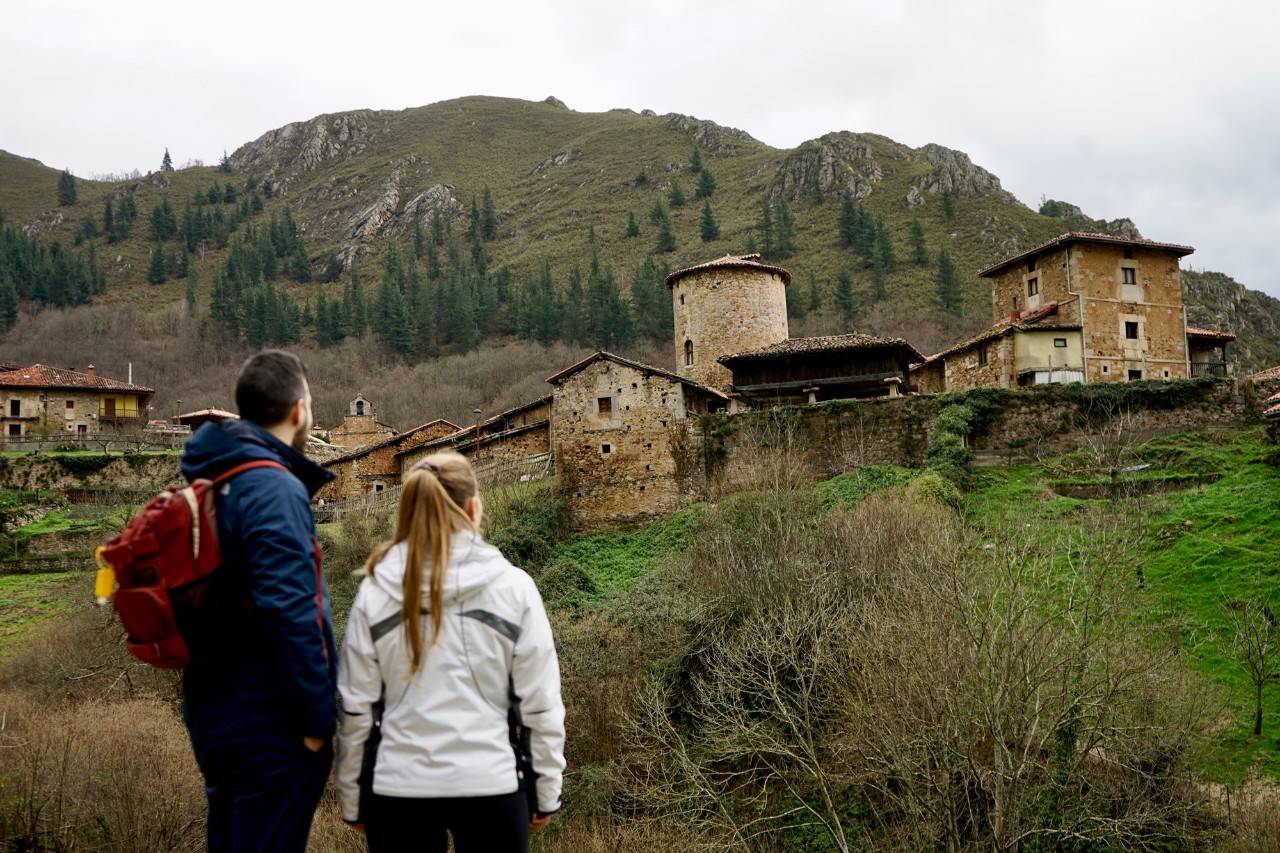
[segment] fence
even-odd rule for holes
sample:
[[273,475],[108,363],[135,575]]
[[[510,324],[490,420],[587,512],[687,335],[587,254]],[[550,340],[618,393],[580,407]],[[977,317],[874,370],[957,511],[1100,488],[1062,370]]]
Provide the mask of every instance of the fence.
[[164,431],[148,431],[143,433],[101,433],[86,435],[66,433],[54,433],[43,437],[35,433],[29,433],[22,436],[7,436],[2,439],[1,449],[8,452],[38,452],[75,450],[79,451],[90,450],[104,453],[150,450],[181,450],[190,436],[190,432]]

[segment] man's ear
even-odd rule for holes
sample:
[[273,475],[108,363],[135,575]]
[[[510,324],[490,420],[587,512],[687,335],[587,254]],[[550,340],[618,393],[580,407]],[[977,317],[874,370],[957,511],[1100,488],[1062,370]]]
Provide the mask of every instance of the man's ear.
[[305,408],[306,404],[304,399],[298,399],[295,403],[291,411],[290,418],[291,425],[295,426],[299,426],[304,422],[305,416]]

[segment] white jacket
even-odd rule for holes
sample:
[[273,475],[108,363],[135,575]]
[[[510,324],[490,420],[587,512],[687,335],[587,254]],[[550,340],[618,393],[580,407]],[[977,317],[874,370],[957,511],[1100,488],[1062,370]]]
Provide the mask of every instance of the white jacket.
[[[423,657],[417,674],[410,680],[409,648],[401,618],[403,578],[407,544],[395,544],[375,568],[374,577],[361,582],[347,626],[339,672],[341,706],[335,780],[344,819],[354,821],[358,817],[360,772],[374,705],[385,692],[381,731],[372,784],[373,792],[384,796],[427,798],[510,794],[518,789],[516,759],[508,734],[509,689],[519,698],[523,724],[528,728],[539,812],[550,813],[559,809],[563,774],[564,716],[558,664],[550,626],[535,582],[474,533],[455,534],[445,587],[445,617],[435,646],[429,646],[430,616],[422,615]],[[423,608],[429,602],[424,571]]]

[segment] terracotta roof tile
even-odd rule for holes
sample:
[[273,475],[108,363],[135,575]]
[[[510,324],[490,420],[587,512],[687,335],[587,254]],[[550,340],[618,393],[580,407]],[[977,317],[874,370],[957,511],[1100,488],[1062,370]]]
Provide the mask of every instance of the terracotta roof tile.
[[1249,378],[1256,382],[1262,382],[1280,380],[1280,364],[1252,374]]
[[1228,331],[1217,330],[1188,326],[1186,326],[1186,333],[1188,337],[1194,337],[1226,341],[1232,341],[1236,340],[1236,335]]
[[32,365],[0,373],[0,387],[19,387],[73,389],[87,389],[107,391],[126,391],[149,394],[154,393],[153,389],[98,375],[92,378],[86,373],[54,367],[37,363]]
[[1000,337],[1013,331],[1072,331],[1081,329],[1078,324],[1062,323],[1050,319],[1057,317],[1059,303],[1051,302],[1036,309],[1021,312],[1016,320],[1011,318],[1000,321],[981,333],[948,348],[925,359],[921,364],[928,364],[957,352],[965,350],[982,342]]
[[743,269],[751,269],[774,273],[782,277],[785,286],[791,283],[791,272],[781,267],[762,263],[758,253],[741,255],[727,255],[720,258],[677,270],[669,274],[666,278],[666,284],[669,288],[679,279],[689,274],[708,270],[736,268]]
[[730,399],[723,392],[661,368],[639,362],[604,351],[598,351],[592,355],[547,378],[546,382],[555,385],[600,359],[606,359],[643,372],[661,376],[683,384],[724,400]]
[[716,360],[725,365],[735,361],[817,353],[851,352],[869,349],[902,347],[908,349],[915,360],[922,360],[923,356],[908,342],[899,338],[883,338],[858,333],[790,339],[759,348],[726,355]]
[[1094,232],[1067,232],[1030,248],[1005,258],[979,271],[979,277],[989,277],[1016,263],[1048,249],[1077,242],[1088,242],[1166,250],[1176,253],[1180,257],[1194,253],[1194,248],[1186,245],[1160,242],[1144,239],[1135,239]]

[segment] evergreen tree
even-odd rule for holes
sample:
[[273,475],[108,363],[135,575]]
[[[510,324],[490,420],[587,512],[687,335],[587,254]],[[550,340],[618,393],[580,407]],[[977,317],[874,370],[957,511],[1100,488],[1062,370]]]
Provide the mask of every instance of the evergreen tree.
[[700,234],[703,242],[710,242],[718,239],[720,235],[720,230],[712,210],[709,200],[705,200],[700,225]]
[[649,178],[646,166],[642,166],[634,181],[636,186],[644,186],[648,184]]
[[299,239],[296,244],[290,268],[291,274],[295,281],[302,283],[310,281],[311,275],[309,258],[303,242]]
[[197,312],[198,289],[198,275],[194,264],[189,264],[187,269],[185,299],[189,312],[193,317]]
[[640,233],[639,225],[633,212],[628,211],[628,220],[625,232],[625,236],[628,238],[638,237]]
[[438,248],[433,241],[428,241],[426,247],[426,257],[425,266],[428,279],[435,281],[439,279],[441,274],[441,268]]
[[172,172],[174,169],[169,151],[166,146],[162,160],[161,171],[164,172]]
[[794,219],[787,201],[784,197],[778,204],[776,214],[776,224],[774,230],[774,257],[778,259],[790,258],[794,251]]
[[758,251],[754,237],[750,232],[748,234],[744,250],[745,255],[756,254]]
[[415,218],[413,236],[413,256],[415,260],[422,260],[425,254],[425,248],[426,240],[420,218]]
[[109,243],[117,242],[117,227],[115,223],[114,207],[112,199],[109,196],[106,200],[104,208],[104,221],[103,230]]
[[661,225],[662,222],[669,220],[669,216],[661,198],[655,200],[654,206],[649,215],[649,221],[655,225]]
[[162,244],[156,243],[151,253],[147,276],[148,282],[154,285],[165,282],[167,278],[167,274],[164,248]]
[[75,204],[77,199],[77,190],[74,176],[67,170],[64,169],[59,177],[57,195],[59,206],[71,206]]
[[184,245],[177,257],[176,265],[173,270],[174,276],[180,278],[186,278],[191,267],[191,262],[190,257]]
[[237,192],[234,184],[232,181],[228,180],[224,186],[223,195],[224,202],[230,204],[236,203],[237,199]]
[[431,227],[432,243],[438,247],[443,247],[445,240],[445,229],[442,215],[439,207],[436,207],[432,213]]
[[413,343],[411,318],[403,295],[392,279],[384,278],[379,294],[380,322],[377,331],[384,344],[394,352],[404,355],[411,352]]
[[486,184],[483,189],[483,194],[481,220],[481,232],[484,240],[491,240],[496,236],[497,222],[496,212],[490,187]]
[[659,224],[659,231],[655,251],[659,253],[669,253],[676,251],[676,241],[669,218],[663,218]]
[[821,306],[821,297],[818,287],[816,275],[811,272],[809,277],[808,303],[807,308],[809,312],[817,312]]
[[583,290],[581,268],[575,263],[570,269],[569,278],[569,284],[564,307],[563,335],[566,341],[573,344],[580,345],[586,342],[586,329],[585,295]]
[[17,289],[11,279],[7,276],[0,280],[0,327],[5,331],[12,329],[18,318],[19,299]]
[[677,208],[683,206],[686,200],[683,189],[679,181],[677,180],[672,183],[668,199],[672,208]]
[[853,247],[856,238],[858,219],[856,206],[852,194],[846,190],[841,197],[841,207],[838,222],[838,232],[841,245],[846,248]]
[[478,203],[477,196],[473,193],[471,201],[471,207],[468,230],[468,239],[473,245],[480,242],[482,238],[481,235],[482,230],[481,215]]
[[953,193],[949,191],[942,192],[941,203],[941,208],[945,219],[949,222],[954,220],[956,212],[956,201]]
[[925,243],[925,237],[923,228],[917,217],[913,218],[908,229],[913,261],[918,266],[927,266],[929,262],[929,255]]
[[823,204],[824,196],[823,188],[819,171],[815,169],[811,174],[807,186],[807,194],[812,204],[816,206]]
[[772,206],[767,196],[760,201],[760,210],[756,229],[760,239],[760,249],[762,256],[766,259],[772,259],[774,255],[774,234]]
[[368,327],[368,309],[363,287],[357,270],[353,262],[351,269],[350,285],[348,292],[346,312],[351,336],[360,337],[364,335]]
[[943,247],[937,254],[938,264],[935,276],[937,303],[940,310],[944,313],[954,316],[960,316],[962,312],[962,297],[959,280],[955,266],[951,259],[948,251]]
[[856,312],[856,297],[854,292],[852,275],[847,268],[840,270],[837,276],[835,295],[836,303],[845,326],[852,326]]
[[717,187],[717,183],[711,172],[707,167],[703,166],[699,171],[699,179],[697,189],[695,193],[696,197],[700,199],[708,199],[713,195]]
[[690,161],[690,171],[695,174],[700,173],[703,167],[699,147],[695,144],[692,150]]
[[808,301],[806,295],[801,292],[795,287],[787,287],[785,290],[785,296],[787,312],[789,317],[797,320],[802,319],[808,315]]
[[210,186],[206,196],[208,204],[218,204],[222,203],[223,197],[222,189],[216,180]]
[[342,262],[334,250],[330,250],[326,258],[323,271],[322,280],[327,283],[337,282],[340,279],[343,268]]

